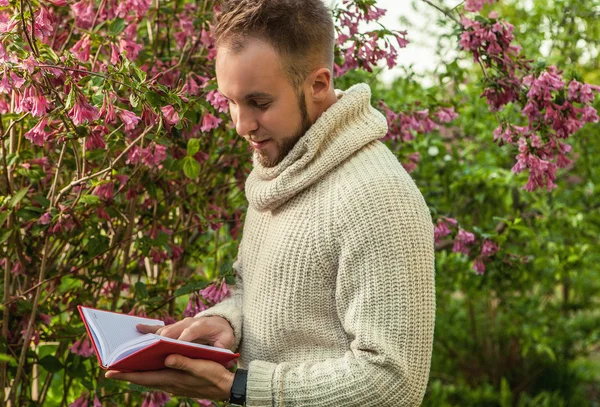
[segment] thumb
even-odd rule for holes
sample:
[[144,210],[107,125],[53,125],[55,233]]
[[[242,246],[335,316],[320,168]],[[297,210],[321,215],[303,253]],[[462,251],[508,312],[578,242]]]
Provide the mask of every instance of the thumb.
[[193,374],[193,367],[191,362],[192,360],[186,357],[179,355],[169,355],[165,360],[165,366],[169,368],[186,371]]

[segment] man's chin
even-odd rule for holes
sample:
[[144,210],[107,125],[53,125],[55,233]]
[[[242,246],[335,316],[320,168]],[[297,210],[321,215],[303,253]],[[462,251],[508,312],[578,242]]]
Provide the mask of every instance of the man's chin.
[[256,154],[258,161],[263,167],[270,168],[274,167],[279,164],[282,160],[280,157],[276,157],[273,159],[271,158],[266,154],[260,151],[256,151]]

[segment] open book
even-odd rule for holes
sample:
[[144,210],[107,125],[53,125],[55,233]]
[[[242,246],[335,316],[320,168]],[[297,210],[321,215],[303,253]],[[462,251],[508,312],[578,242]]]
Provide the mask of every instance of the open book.
[[165,368],[164,362],[167,356],[175,353],[189,358],[211,360],[224,365],[240,356],[226,349],[177,340],[158,335],[140,333],[136,328],[136,324],[157,325],[164,326],[164,322],[159,320],[134,316],[99,310],[93,308],[78,306],[79,311],[82,318],[96,354],[102,368],[124,371],[138,371],[157,370]]

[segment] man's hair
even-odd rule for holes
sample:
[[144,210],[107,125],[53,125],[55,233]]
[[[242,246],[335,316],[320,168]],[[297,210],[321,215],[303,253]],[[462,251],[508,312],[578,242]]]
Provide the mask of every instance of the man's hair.
[[333,73],[335,36],[332,14],[321,0],[222,0],[220,12],[216,13],[214,23],[217,48],[224,45],[237,52],[242,50],[246,39],[253,38],[265,41],[275,48],[282,59],[283,68],[294,88],[298,88],[313,69],[320,65],[327,66]]

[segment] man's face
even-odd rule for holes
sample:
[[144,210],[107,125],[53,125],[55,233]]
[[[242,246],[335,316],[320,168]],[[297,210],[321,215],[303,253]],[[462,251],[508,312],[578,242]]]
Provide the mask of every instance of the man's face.
[[304,90],[295,91],[282,68],[281,59],[272,46],[260,40],[248,39],[242,51],[235,52],[224,45],[219,48],[216,61],[216,74],[220,93],[229,100],[231,116],[238,134],[246,139],[258,154],[259,162],[266,167],[272,167],[280,163],[312,124],[307,111]]

